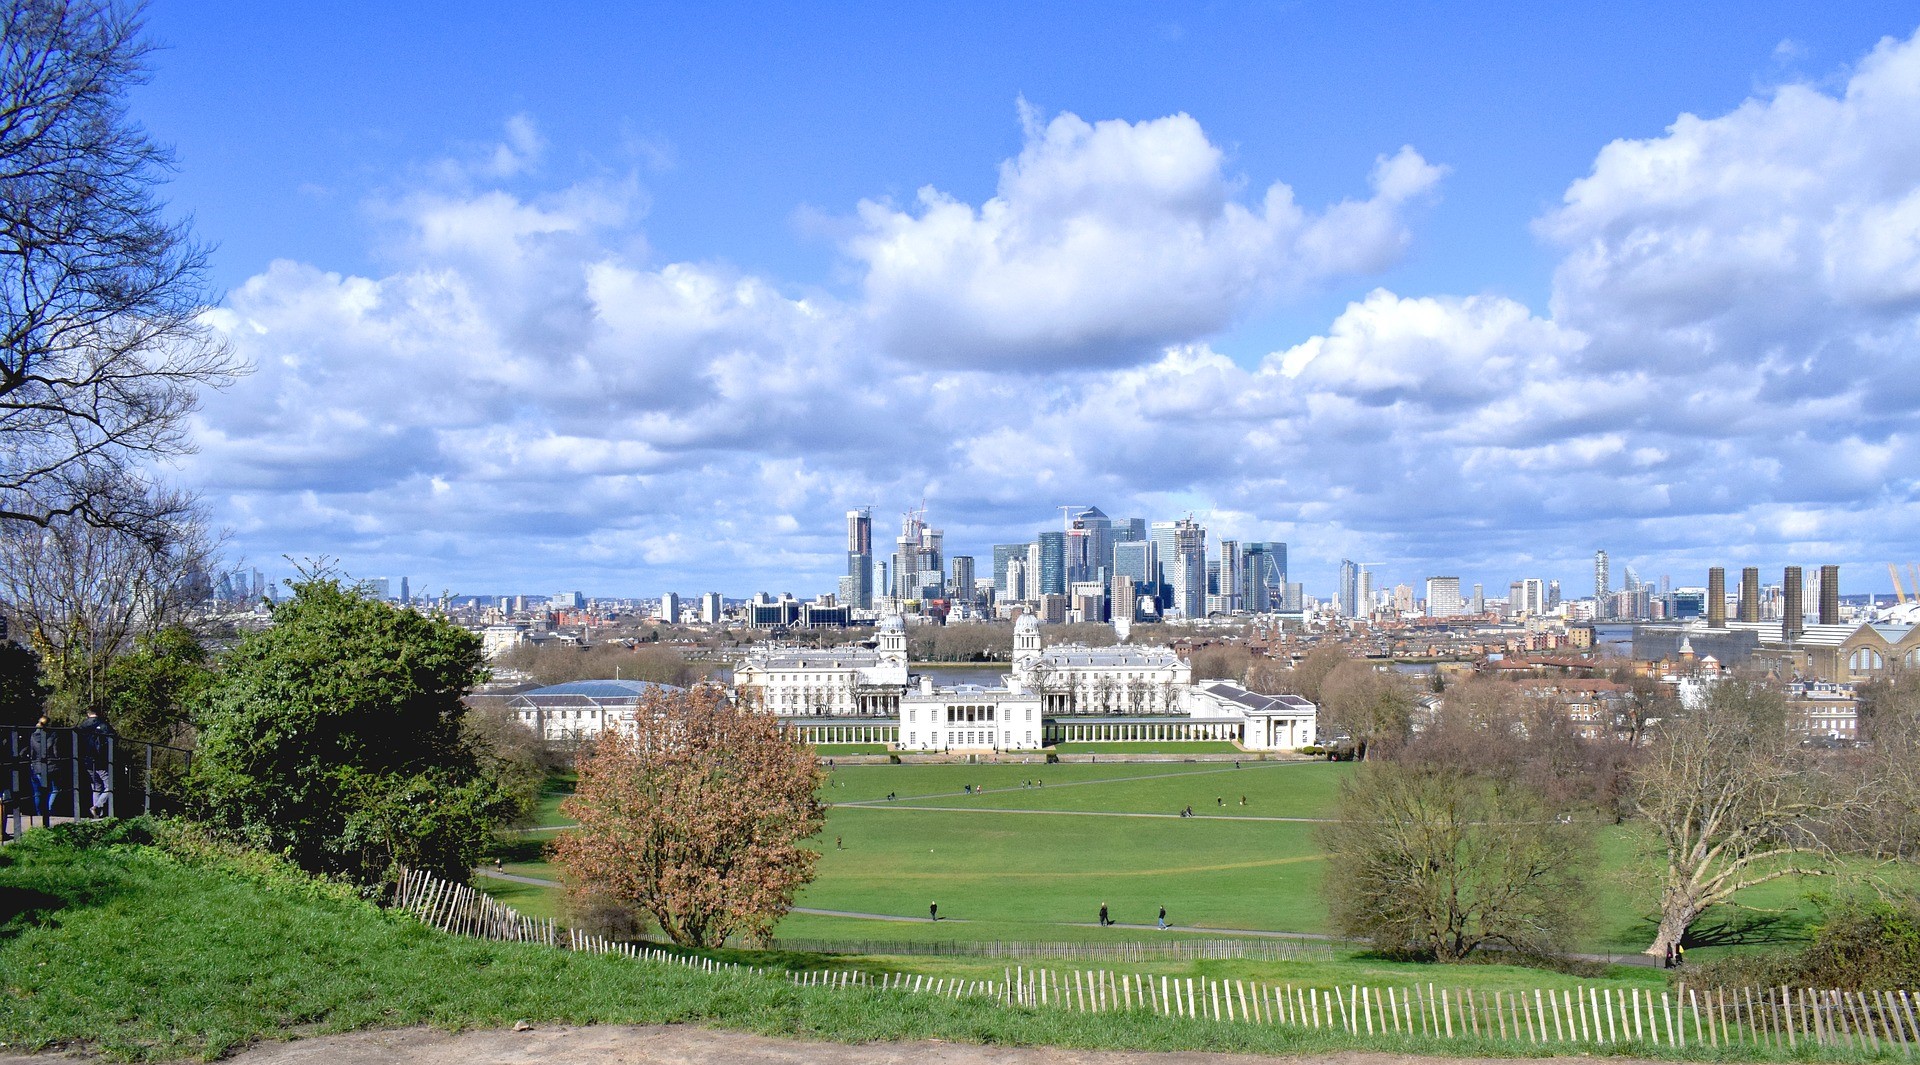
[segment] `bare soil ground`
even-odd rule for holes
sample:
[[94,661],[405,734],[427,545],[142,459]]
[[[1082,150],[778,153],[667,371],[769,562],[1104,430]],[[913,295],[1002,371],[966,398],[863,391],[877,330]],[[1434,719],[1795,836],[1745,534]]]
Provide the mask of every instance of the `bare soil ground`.
[[[486,1030],[455,1033],[425,1028],[353,1033],[257,1045],[227,1060],[237,1065],[706,1065],[1097,1065],[1243,1065],[1263,1061],[1312,1062],[1317,1065],[1406,1065],[1442,1060],[1452,1065],[1496,1065],[1495,1059],[1430,1059],[1382,1053],[1346,1053],[1305,1058],[1278,1058],[1191,1052],[1090,1051],[1042,1047],[1009,1047],[933,1042],[846,1045],[771,1038],[734,1032],[679,1026],[537,1027],[526,1031]],[[95,1060],[81,1055],[53,1054],[23,1056],[0,1053],[0,1065],[52,1065]],[[1511,1065],[1512,1059],[1499,1059],[1498,1065]],[[1613,1065],[1634,1065],[1618,1058]]]

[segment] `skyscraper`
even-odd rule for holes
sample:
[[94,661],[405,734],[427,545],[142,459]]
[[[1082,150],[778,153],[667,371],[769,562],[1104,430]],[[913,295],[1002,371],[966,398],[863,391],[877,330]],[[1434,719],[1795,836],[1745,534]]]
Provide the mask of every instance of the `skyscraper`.
[[1066,595],[1067,585],[1066,533],[1062,531],[1040,533],[1036,541],[1039,553],[1037,595]]
[[1344,559],[1340,562],[1336,607],[1338,616],[1352,618],[1358,616],[1359,611],[1360,575],[1360,567],[1350,560]]
[[1428,578],[1426,584],[1427,617],[1450,617],[1460,614],[1464,605],[1460,593],[1460,582],[1458,577],[1452,576]]
[[958,601],[970,603],[975,599],[974,580],[974,556],[953,556],[952,563],[952,575],[949,592],[951,598]]
[[720,622],[724,614],[724,601],[720,592],[709,592],[702,595],[700,601],[700,620],[707,624],[716,624]]
[[1550,612],[1556,610],[1561,606],[1562,594],[1560,583],[1557,578],[1549,581],[1547,588],[1545,609]]
[[1003,599],[1008,598],[1007,570],[1009,563],[1015,560],[1024,561],[1029,545],[1021,542],[1021,544],[998,544],[993,546],[993,568],[992,572],[996,596]]
[[400,580],[400,587],[399,600],[403,605],[411,602],[409,579],[404,575]]
[[1114,549],[1114,571],[1116,576],[1126,576],[1132,578],[1136,590],[1143,590],[1149,585],[1158,584],[1159,570],[1156,545],[1150,540],[1116,542]]
[[1256,542],[1243,544],[1242,593],[1245,609],[1255,612],[1279,611],[1284,603],[1287,580],[1287,545],[1283,542]]
[[1219,573],[1217,594],[1221,597],[1223,606],[1230,612],[1247,608],[1244,598],[1243,559],[1240,542],[1232,539],[1222,539],[1219,543]]
[[1074,561],[1081,571],[1071,575],[1071,579],[1082,581],[1094,580],[1103,581],[1110,574],[1112,563],[1112,520],[1096,507],[1088,507],[1071,520],[1069,532],[1080,534],[1081,547]]
[[1609,571],[1609,562],[1606,550],[1596,551],[1594,562],[1595,584],[1595,617],[1604,618],[1611,616],[1612,593]]
[[849,605],[861,609],[871,609],[873,604],[873,561],[871,535],[871,507],[847,511],[847,558],[845,596]]
[[1204,616],[1207,570],[1205,529],[1189,516],[1174,523],[1175,563],[1171,576],[1175,607],[1191,618]]

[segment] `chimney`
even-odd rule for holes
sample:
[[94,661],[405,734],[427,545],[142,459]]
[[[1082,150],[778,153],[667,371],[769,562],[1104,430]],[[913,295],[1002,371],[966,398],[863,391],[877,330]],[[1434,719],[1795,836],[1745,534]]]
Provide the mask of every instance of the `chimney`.
[[1725,571],[1723,567],[1711,567],[1708,575],[1707,608],[1707,624],[1710,629],[1721,629],[1725,627],[1726,622],[1725,599]]
[[1783,643],[1796,643],[1800,637],[1804,626],[1803,581],[1802,569],[1798,566],[1786,566],[1783,577],[1782,634]]
[[1755,567],[1745,567],[1742,571],[1742,578],[1737,620],[1744,622],[1759,622],[1761,613],[1759,568]]
[[1839,565],[1822,565],[1820,572],[1819,622],[1823,625],[1836,625],[1840,623],[1839,595]]

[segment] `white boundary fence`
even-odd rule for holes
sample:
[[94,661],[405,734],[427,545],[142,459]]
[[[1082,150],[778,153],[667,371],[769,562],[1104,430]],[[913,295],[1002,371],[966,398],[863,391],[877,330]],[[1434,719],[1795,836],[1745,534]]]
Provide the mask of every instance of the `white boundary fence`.
[[442,931],[494,940],[537,943],[586,953],[613,954],[711,972],[753,973],[808,987],[851,988],[992,999],[1011,1005],[1093,1012],[1145,1010],[1163,1016],[1282,1026],[1355,1035],[1490,1039],[1536,1047],[1643,1045],[1683,1048],[1755,1047],[1793,1052],[1802,1044],[1912,1057],[1920,1035],[1920,994],[1907,991],[1854,992],[1776,987],[1659,990],[1586,987],[1498,991],[1422,986],[1301,987],[1252,981],[1160,976],[1095,969],[1008,968],[1002,980],[969,980],[845,970],[794,971],[732,964],[611,940],[528,917],[471,888],[446,882],[424,872],[403,870],[393,904]]

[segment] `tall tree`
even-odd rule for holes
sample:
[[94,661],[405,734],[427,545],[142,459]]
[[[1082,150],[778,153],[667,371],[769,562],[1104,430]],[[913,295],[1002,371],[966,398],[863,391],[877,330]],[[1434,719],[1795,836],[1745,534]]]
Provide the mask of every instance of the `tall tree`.
[[1632,777],[1633,806],[1651,825],[1658,840],[1659,926],[1647,953],[1657,955],[1682,942],[1688,930],[1709,908],[1729,903],[1736,892],[1786,876],[1823,871],[1804,859],[1829,849],[1822,833],[1827,821],[1853,804],[1853,799],[1832,789],[1833,779],[1787,729],[1784,696],[1766,684],[1746,679],[1729,679],[1717,685],[1702,707],[1661,721]]
[[294,597],[274,609],[272,627],[246,636],[224,657],[218,677],[195,716],[200,739],[192,774],[202,817],[264,849],[284,853],[304,868],[374,885],[400,863],[464,882],[498,826],[520,814],[523,798],[502,785],[464,727],[466,691],[484,676],[479,638],[446,620],[369,599],[328,577],[294,583]]
[[814,795],[822,776],[810,750],[785,732],[773,716],[733,702],[719,685],[700,685],[691,691],[653,692],[638,708],[632,733],[610,729],[580,761],[577,791],[561,808],[580,825],[553,844],[553,852],[577,898],[634,907],[650,915],[676,943],[698,947],[718,945],[733,933],[763,939],[812,875],[818,854],[801,844],[824,826],[824,813]]
[[146,79],[149,50],[136,9],[112,0],[5,0],[0,3],[0,524],[19,521],[48,525],[64,515],[148,536],[155,526],[154,495],[146,470],[152,459],[188,451],[188,419],[201,386],[225,384],[239,369],[227,348],[200,316],[210,301],[204,277],[205,252],[193,243],[186,224],[168,221],[155,194],[172,160],[126,113],[126,94]]

